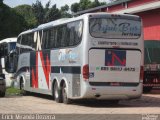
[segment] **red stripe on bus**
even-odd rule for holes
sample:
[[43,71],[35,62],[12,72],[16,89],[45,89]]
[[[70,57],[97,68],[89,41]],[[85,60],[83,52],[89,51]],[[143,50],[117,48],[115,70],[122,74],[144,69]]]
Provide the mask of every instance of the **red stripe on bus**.
[[40,52],[40,58],[42,62],[42,66],[45,76],[48,88],[49,88],[49,75],[51,71],[51,67],[50,62],[48,55],[46,57],[46,64],[45,66],[43,54],[44,53]]
[[32,71],[32,87],[37,88],[38,88],[38,52],[36,52],[36,73],[34,73],[34,70],[33,67],[31,73]]

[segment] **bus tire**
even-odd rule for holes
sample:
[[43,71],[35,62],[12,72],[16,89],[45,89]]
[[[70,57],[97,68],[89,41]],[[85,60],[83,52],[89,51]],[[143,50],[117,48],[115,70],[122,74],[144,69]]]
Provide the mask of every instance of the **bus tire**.
[[70,104],[71,103],[71,99],[69,99],[67,95],[67,91],[66,88],[67,90],[65,82],[62,87],[62,95],[63,103],[66,104]]
[[61,96],[61,91],[58,87],[58,86],[57,82],[55,82],[53,90],[53,94],[54,98],[57,103],[61,103],[62,101],[62,96],[61,98],[62,94]]
[[143,87],[143,93],[149,93],[152,89],[152,87]]

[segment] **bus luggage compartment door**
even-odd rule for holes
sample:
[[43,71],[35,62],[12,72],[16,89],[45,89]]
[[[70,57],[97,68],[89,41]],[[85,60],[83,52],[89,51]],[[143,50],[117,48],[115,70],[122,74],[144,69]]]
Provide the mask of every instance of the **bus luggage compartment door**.
[[92,83],[103,84],[110,85],[115,83],[115,85],[120,85],[117,83],[129,83],[127,84],[134,83],[139,83],[140,79],[140,72],[141,56],[141,52],[137,50],[129,50],[111,49],[90,49],[89,54],[89,82]]

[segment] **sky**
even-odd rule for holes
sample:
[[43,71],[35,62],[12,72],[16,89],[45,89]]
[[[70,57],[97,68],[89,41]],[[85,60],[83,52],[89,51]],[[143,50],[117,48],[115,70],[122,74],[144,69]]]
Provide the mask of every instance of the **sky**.
[[[4,0],[4,3],[11,7],[14,7],[19,5],[26,4],[33,5],[31,4],[36,2],[36,0]],[[74,3],[77,2],[81,1],[79,0],[51,0],[51,5],[52,5],[56,4],[59,9],[60,7],[65,5],[66,4],[70,5],[69,6]],[[44,5],[49,1],[47,0],[38,0],[41,1],[42,4]],[[98,0],[101,2],[107,2],[110,0]],[[92,1],[94,0],[90,0]]]

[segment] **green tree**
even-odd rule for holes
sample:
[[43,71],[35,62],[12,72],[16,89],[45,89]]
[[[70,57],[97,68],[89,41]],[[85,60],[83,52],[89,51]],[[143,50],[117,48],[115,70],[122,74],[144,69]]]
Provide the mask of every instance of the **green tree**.
[[79,6],[80,8],[79,3],[73,3],[71,6],[71,11],[75,13],[79,11]]
[[34,13],[37,20],[37,23],[40,24],[44,23],[44,21],[45,11],[41,2],[37,0],[35,4],[32,4],[32,9]]
[[50,0],[46,3],[44,10],[45,8],[45,12],[47,12],[50,8],[49,9],[50,5],[50,2],[51,4]]
[[95,0],[93,1],[91,6],[94,7],[100,6],[100,2],[97,0]]
[[14,10],[4,4],[0,4],[0,40],[6,38],[10,37],[14,37],[18,36],[19,33],[27,29],[24,28],[26,28],[26,24],[27,24],[22,16],[17,14]]
[[80,0],[80,1],[79,5],[80,3],[79,9],[80,11],[85,10],[91,8],[92,4],[93,3],[89,0]]
[[91,7],[93,8],[96,7],[103,5],[106,5],[106,2],[99,2],[99,0],[94,0],[92,3]]
[[96,7],[107,4],[104,2],[99,2],[98,0],[94,0],[93,2],[89,0],[80,0],[80,2],[79,3],[75,3],[71,5],[71,11],[75,13],[76,12],[81,11],[92,8]]
[[60,10],[61,14],[61,17],[64,18],[69,18],[73,16],[69,13],[69,9],[70,9],[68,5],[67,4],[63,6],[62,6]]
[[68,11],[69,9],[69,7],[66,3],[66,5],[61,7],[61,11]]
[[35,27],[37,24],[37,20],[34,14],[31,6],[29,5],[21,5],[14,8],[14,9],[16,13],[24,17],[24,18],[27,23],[27,27],[28,29],[31,28]]
[[53,5],[47,12],[46,10],[45,19],[44,21],[47,22],[53,21],[60,18],[61,16],[59,9],[55,6],[57,5]]
[[45,6],[44,8],[41,2],[37,0],[35,4],[32,5],[32,8],[34,13],[37,20],[38,25],[41,24],[55,20],[60,18],[61,16],[60,10],[56,7],[56,4],[54,5],[50,8],[50,1],[48,1],[48,2]]

